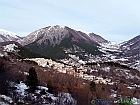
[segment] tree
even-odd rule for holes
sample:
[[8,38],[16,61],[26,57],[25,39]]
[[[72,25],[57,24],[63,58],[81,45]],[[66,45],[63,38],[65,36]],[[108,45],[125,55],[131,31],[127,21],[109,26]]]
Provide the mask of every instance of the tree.
[[49,80],[47,84],[48,92],[51,93],[53,92],[53,87],[51,81]]
[[47,62],[47,65],[49,65],[49,62]]
[[38,85],[38,81],[37,74],[34,67],[31,67],[29,70],[29,75],[27,77],[26,85],[30,88],[33,93],[36,89]]
[[96,85],[94,81],[91,81],[90,86],[90,90],[92,91],[96,91]]
[[74,64],[73,68],[75,72],[77,72],[77,68]]

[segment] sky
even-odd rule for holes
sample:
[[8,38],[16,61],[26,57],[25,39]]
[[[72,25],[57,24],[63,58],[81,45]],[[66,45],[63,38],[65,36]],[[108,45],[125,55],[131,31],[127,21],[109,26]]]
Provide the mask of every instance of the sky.
[[0,29],[3,29],[16,33],[21,36],[26,36],[30,33],[34,31],[44,27],[58,25],[62,26],[66,26],[79,30],[77,29],[83,30],[86,32],[92,32],[99,35],[108,40],[113,42],[120,43],[124,41],[126,41],[140,34],[140,0],[0,0]]

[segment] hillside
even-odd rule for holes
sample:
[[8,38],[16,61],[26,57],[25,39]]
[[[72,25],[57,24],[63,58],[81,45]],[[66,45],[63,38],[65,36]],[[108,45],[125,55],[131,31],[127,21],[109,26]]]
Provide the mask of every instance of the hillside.
[[21,47],[23,46],[18,43],[19,42],[10,41],[8,42],[0,42],[0,54],[1,56],[5,56],[9,55],[15,58],[23,58],[21,59],[26,58],[31,58],[42,57],[44,57],[40,55],[30,51],[31,50],[25,49],[27,48]]

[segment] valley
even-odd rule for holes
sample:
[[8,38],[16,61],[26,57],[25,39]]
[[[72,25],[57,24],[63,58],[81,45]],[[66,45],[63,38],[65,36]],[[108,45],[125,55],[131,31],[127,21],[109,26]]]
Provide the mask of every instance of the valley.
[[[7,104],[34,104],[43,105],[41,104],[50,105],[56,104],[59,105],[92,105],[91,101],[95,99],[100,99],[104,101],[111,100],[113,103],[107,105],[119,105],[118,103],[121,99],[128,100],[135,100],[135,104],[140,104],[140,51],[140,35],[133,38],[128,41],[118,44],[108,41],[103,38],[99,35],[92,33],[87,34],[81,31],[75,30],[66,26],[62,27],[58,25],[54,26],[49,26],[35,31],[23,38],[19,36],[16,40],[12,37],[18,37],[16,36],[2,34],[0,32],[1,37],[2,41],[0,43],[0,57],[1,79],[5,81],[0,84],[4,86],[0,88],[0,102]],[[30,88],[26,84],[27,76],[29,75],[29,71],[32,66],[36,71],[39,82],[38,86],[35,92],[31,92]],[[11,36],[11,39],[5,39]],[[5,92],[1,90],[5,88]],[[7,88],[4,84],[7,83]],[[12,101],[6,100],[8,99]]]

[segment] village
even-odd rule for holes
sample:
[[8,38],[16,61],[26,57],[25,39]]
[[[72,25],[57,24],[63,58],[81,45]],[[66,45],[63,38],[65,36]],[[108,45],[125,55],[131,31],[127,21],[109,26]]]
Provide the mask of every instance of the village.
[[50,59],[38,58],[30,58],[32,59],[27,58],[24,60],[31,60],[37,62],[39,66],[52,68],[57,71],[62,73],[66,73],[67,74],[72,75],[77,78],[81,78],[86,80],[93,81],[97,84],[101,83],[104,84],[110,84],[110,85],[114,83],[110,78],[104,78],[101,76],[88,75],[86,72],[87,72],[88,68],[87,66],[81,65],[77,66],[73,65],[66,65],[62,63],[57,62]]

